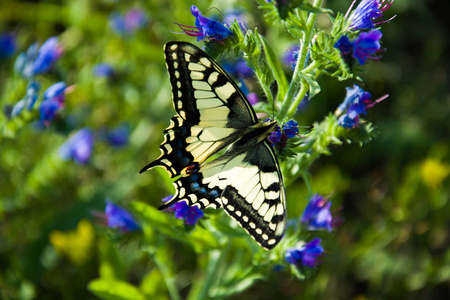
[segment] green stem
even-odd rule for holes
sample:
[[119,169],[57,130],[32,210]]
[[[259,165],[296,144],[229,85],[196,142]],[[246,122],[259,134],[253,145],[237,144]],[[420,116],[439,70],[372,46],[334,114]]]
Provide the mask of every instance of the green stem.
[[[244,36],[241,30],[236,30],[237,38],[238,41],[240,41],[238,46],[241,51],[245,53],[248,56],[243,58],[253,67],[260,86],[261,86],[264,92],[266,97],[270,103],[273,103],[273,97],[269,86],[266,85],[263,80],[264,75],[259,65],[259,55],[255,55],[249,51],[246,50],[248,50],[245,43],[244,42]],[[257,32],[254,33],[257,34]]]
[[[310,87],[307,81],[303,79],[301,81],[301,87],[300,91],[296,94],[295,98],[290,107],[288,112],[288,116],[294,115],[300,103],[303,99],[308,91],[309,91]],[[302,70],[302,73],[308,73],[314,71],[317,64],[315,61],[314,62],[309,65],[309,66]]]
[[161,272],[165,281],[168,291],[172,300],[181,300],[181,298],[178,292],[177,288],[175,284],[175,279],[173,275],[170,271],[166,264],[163,260],[161,260],[157,253],[154,256],[154,260],[156,264]]
[[252,59],[252,63],[255,69],[255,73],[258,79],[258,81],[264,92],[267,99],[272,105],[274,100],[269,86],[264,83],[262,79],[264,75],[263,74],[260,67],[259,68],[258,62],[254,62]]
[[[290,109],[292,101],[291,101],[299,91],[298,90],[299,86],[301,86],[301,91],[305,89],[306,82],[301,82],[301,74],[306,62],[308,51],[312,38],[314,26],[317,18],[317,13],[310,13],[306,25],[306,29],[302,38],[300,41],[300,52],[297,61],[296,67],[290,84],[286,95],[279,113],[278,114],[278,119],[282,120],[296,112]],[[313,6],[318,7],[322,5],[322,0],[314,0]],[[304,98],[299,95],[297,98]]]
[[205,276],[199,291],[197,295],[193,298],[189,297],[189,299],[196,299],[200,300],[213,298],[213,295],[210,294],[211,288],[216,280],[217,277],[219,277],[218,270],[220,266],[224,260],[228,247],[226,247],[222,249],[213,250],[209,252],[207,266]]
[[310,87],[306,80],[301,80],[301,86],[300,91],[296,94],[295,99],[292,103],[290,107],[287,115],[290,116],[294,115],[300,103],[305,96],[307,92],[308,92]]

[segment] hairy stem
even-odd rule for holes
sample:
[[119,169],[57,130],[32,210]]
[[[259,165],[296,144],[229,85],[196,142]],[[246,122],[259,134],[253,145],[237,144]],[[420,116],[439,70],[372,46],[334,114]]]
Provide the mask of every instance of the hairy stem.
[[[281,120],[285,119],[286,117],[290,117],[296,112],[291,107],[295,96],[299,93],[304,93],[303,96],[298,94],[297,99],[303,99],[303,98],[307,91],[305,86],[309,87],[306,81],[301,79],[301,75],[307,61],[308,53],[314,30],[314,26],[317,18],[317,13],[310,13],[306,25],[306,29],[302,38],[300,41],[300,50],[293,76],[286,95],[279,113],[278,114],[278,119]],[[315,0],[313,4],[314,6],[319,7],[322,5],[322,0]]]

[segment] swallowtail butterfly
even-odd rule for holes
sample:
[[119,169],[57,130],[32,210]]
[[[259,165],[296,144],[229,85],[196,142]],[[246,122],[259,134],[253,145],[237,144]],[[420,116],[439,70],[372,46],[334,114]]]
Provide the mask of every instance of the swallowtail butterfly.
[[[160,157],[142,169],[141,173],[156,166],[163,166],[172,177],[178,178],[174,183],[176,190],[175,195],[158,209],[164,209],[179,201],[186,201],[189,206],[197,206],[202,209],[210,207],[216,209],[221,207],[233,218],[264,248],[271,249],[282,239],[286,228],[286,206],[283,182],[276,156],[268,140],[268,136],[276,127],[276,121],[264,122],[259,121],[250,103],[227,73],[210,57],[194,45],[184,42],[170,42],[165,45],[164,51],[173,94],[173,103],[177,114],[171,118],[171,124],[164,132],[164,140],[160,147],[161,153]],[[223,148],[227,148],[223,155],[213,160],[207,160]]]

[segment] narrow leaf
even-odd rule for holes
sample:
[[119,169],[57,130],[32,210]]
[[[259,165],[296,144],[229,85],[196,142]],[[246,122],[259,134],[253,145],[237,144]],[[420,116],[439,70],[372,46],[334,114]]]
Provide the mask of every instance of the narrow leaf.
[[286,76],[282,67],[273,49],[267,39],[261,35],[259,35],[260,40],[264,50],[269,66],[274,77],[278,84],[278,94],[277,99],[284,99],[288,89],[288,82]]

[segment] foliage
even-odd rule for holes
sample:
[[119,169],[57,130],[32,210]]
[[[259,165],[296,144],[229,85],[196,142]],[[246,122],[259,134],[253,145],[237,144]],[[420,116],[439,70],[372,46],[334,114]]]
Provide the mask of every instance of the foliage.
[[[0,298],[5,299],[249,299],[359,299],[438,298],[448,294],[449,266],[450,261],[448,225],[449,176],[450,172],[448,133],[449,96],[446,82],[448,59],[444,61],[446,31],[442,27],[418,28],[414,34],[410,32],[409,18],[428,18],[426,24],[445,23],[447,19],[436,12],[437,20],[431,20],[429,9],[408,7],[405,0],[396,0],[387,11],[383,6],[384,21],[397,14],[393,22],[374,24],[384,32],[380,49],[372,53],[362,66],[351,52],[343,54],[335,44],[344,35],[354,42],[365,30],[351,29],[353,13],[346,13],[351,3],[315,0],[235,2],[205,1],[197,4],[204,17],[215,17],[234,33],[222,40],[207,37],[197,43],[219,62],[241,56],[254,72],[254,77],[234,80],[260,96],[254,110],[276,120],[281,127],[295,120],[304,127],[276,147],[286,187],[289,226],[283,241],[271,252],[261,248],[221,210],[206,210],[196,225],[175,218],[173,212],[156,210],[163,198],[173,192],[172,181],[161,168],[139,175],[140,168],[158,156],[162,133],[174,111],[162,51],[162,45],[175,38],[195,43],[196,38],[173,34],[180,30],[175,23],[194,27],[194,18],[190,13],[192,3],[184,1],[112,1],[107,0],[29,1],[5,0],[0,5],[0,182]],[[347,106],[347,111],[335,112],[345,98],[345,88],[357,84],[377,98],[389,92],[390,97],[372,108],[376,101],[364,105],[351,128],[343,128],[338,117],[358,111]],[[330,198],[333,223],[323,226],[334,230],[310,230],[299,221],[304,209],[317,193]],[[239,9],[241,20],[226,19],[210,7],[216,7],[227,16],[231,9]],[[302,260],[312,240],[314,253],[305,264]],[[119,217],[104,208],[118,202]],[[294,67],[282,61],[283,55],[294,56]],[[87,138],[80,137],[79,132],[88,132]]]

